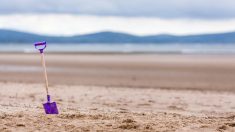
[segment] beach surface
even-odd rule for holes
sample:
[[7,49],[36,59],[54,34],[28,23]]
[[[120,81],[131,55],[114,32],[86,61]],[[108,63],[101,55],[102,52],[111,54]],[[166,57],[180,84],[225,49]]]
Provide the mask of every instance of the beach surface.
[[60,115],[45,115],[42,105],[46,100],[46,95],[40,62],[40,56],[37,54],[9,54],[1,53],[0,56],[0,123],[0,131],[177,131],[181,132],[188,131],[235,131],[235,56],[231,55],[176,55],[134,54],[47,54],[46,57],[51,96],[53,101],[56,101],[60,111]]

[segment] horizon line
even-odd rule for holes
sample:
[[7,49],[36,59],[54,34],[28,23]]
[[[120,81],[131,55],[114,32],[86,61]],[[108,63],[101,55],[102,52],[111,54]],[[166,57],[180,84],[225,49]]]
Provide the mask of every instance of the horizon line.
[[189,36],[206,35],[213,35],[220,34],[235,33],[235,31],[222,32],[208,33],[203,33],[199,34],[201,33],[195,34],[180,35],[172,34],[163,34],[165,33],[159,34],[143,35],[138,35],[130,33],[121,32],[109,30],[106,30],[94,32],[81,34],[69,35],[54,35],[44,34],[36,33],[28,31],[17,30],[13,29],[4,28],[0,28],[0,30],[10,31],[14,32],[18,32],[23,33],[35,35],[49,37],[73,37],[80,36],[89,35],[103,33],[113,33],[122,34],[134,36],[139,37],[157,36],[165,35],[168,36],[173,36],[178,37]]

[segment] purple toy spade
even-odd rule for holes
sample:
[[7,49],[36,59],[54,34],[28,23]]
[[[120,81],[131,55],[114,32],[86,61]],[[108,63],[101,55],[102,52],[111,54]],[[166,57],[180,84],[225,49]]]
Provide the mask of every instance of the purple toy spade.
[[43,67],[45,80],[45,84],[47,96],[47,103],[44,103],[43,106],[45,110],[45,113],[48,114],[57,114],[59,113],[57,107],[56,102],[51,102],[50,100],[50,96],[48,90],[48,81],[46,67],[44,55],[44,50],[46,47],[46,43],[45,41],[43,42],[38,42],[34,44],[35,48],[39,50],[41,55],[41,62]]

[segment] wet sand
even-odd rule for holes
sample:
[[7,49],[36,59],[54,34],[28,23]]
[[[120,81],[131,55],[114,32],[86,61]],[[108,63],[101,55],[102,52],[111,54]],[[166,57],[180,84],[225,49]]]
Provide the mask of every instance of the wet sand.
[[0,131],[180,131],[235,131],[235,87],[235,56],[221,55],[162,55],[140,54],[102,54],[97,55],[91,54],[49,54],[45,56],[47,61],[51,95],[53,100],[57,102],[60,111],[60,115],[52,116],[45,115],[41,104],[45,101],[45,91],[43,87],[43,82],[40,64],[40,56],[37,54],[0,54],[0,119]]
[[[46,57],[50,84],[80,85],[111,86],[119,86],[149,88],[178,89],[216,90],[220,90],[235,91],[235,56],[229,55],[163,55],[141,54],[122,54],[124,55],[116,54],[47,54]],[[42,77],[40,60],[40,56],[37,54],[0,54],[0,81],[26,82],[33,83],[38,83],[42,82]]]

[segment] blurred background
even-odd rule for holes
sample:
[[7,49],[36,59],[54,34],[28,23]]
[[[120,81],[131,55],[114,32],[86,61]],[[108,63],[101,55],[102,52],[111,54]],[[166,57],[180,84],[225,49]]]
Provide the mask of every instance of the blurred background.
[[40,41],[47,41],[48,45],[46,51],[49,75],[52,83],[115,86],[143,87],[172,88],[219,89],[233,90],[235,79],[235,60],[234,56],[235,52],[235,2],[232,0],[220,0],[216,2],[213,0],[166,0],[162,1],[158,0],[86,0],[52,0],[48,1],[30,0],[0,0],[0,63],[1,81],[41,82],[41,74],[40,59],[37,50],[34,49],[33,43]]

